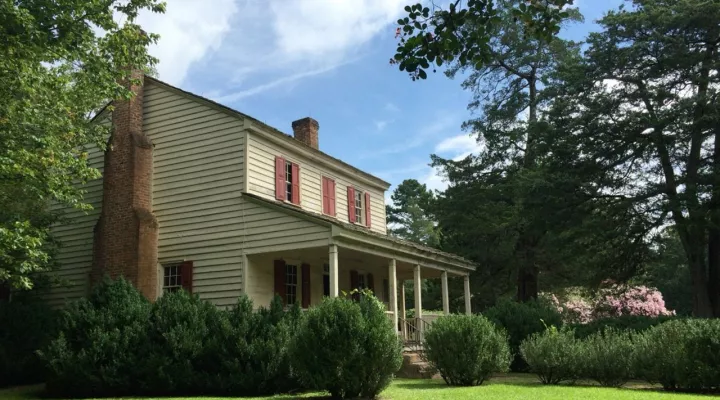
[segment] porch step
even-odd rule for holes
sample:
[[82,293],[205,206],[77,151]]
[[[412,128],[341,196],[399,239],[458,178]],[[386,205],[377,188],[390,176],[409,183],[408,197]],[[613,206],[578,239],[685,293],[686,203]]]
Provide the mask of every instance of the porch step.
[[396,374],[397,378],[416,379],[430,379],[436,376],[439,377],[439,374],[424,360],[419,352],[410,351],[403,353],[403,362],[401,368]]

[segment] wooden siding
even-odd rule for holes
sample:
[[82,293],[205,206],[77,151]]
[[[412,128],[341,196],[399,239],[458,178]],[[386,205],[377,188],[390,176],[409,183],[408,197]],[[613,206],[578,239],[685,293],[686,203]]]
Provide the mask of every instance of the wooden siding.
[[[59,280],[59,285],[55,286],[50,290],[42,293],[41,297],[53,306],[60,306],[69,301],[75,300],[88,294],[89,276],[92,264],[93,230],[101,211],[102,201],[102,178],[90,181],[82,187],[84,201],[92,206],[93,210],[85,211],[55,204],[51,207],[56,210],[61,210],[66,220],[63,224],[57,225],[52,228],[52,233],[61,245],[57,260],[61,267],[57,270],[49,274]],[[103,152],[94,145],[87,148],[89,165],[102,171],[104,162]]]
[[153,208],[160,227],[158,257],[160,264],[181,260],[191,260],[194,264],[193,289],[201,298],[222,306],[234,304],[242,291],[242,246],[241,237],[243,229],[241,195],[244,182],[243,169],[245,135],[243,131],[243,120],[229,115],[189,97],[151,82],[145,88],[143,128],[154,144]]
[[275,200],[275,181],[274,160],[277,155],[283,156],[288,161],[298,163],[300,167],[301,207],[305,210],[322,214],[322,176],[326,176],[335,180],[336,186],[336,216],[340,222],[348,222],[347,191],[347,186],[352,185],[360,190],[369,192],[371,197],[371,230],[386,234],[386,220],[384,198],[383,192],[357,183],[351,176],[347,176],[320,166],[314,161],[286,149],[281,148],[256,133],[250,133],[248,144],[248,191],[271,200]]

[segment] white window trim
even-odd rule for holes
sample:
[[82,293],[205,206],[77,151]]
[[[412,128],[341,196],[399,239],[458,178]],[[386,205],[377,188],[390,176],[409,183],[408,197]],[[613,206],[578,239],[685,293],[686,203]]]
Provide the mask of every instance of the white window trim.
[[[355,214],[355,219],[354,224],[362,226],[366,226],[365,219],[365,191],[358,188],[354,186],[354,196],[356,197],[353,201],[353,211]],[[357,207],[357,200],[358,195],[360,199],[360,213],[359,218],[357,212],[358,208]]]
[[[183,286],[182,280],[181,263],[169,263],[167,264],[162,264],[162,293],[165,293],[175,291],[182,290]],[[170,285],[170,279],[174,277],[175,279],[175,284]],[[172,268],[176,269],[175,270],[175,274],[172,274]],[[170,270],[171,272],[168,276],[167,271]]]

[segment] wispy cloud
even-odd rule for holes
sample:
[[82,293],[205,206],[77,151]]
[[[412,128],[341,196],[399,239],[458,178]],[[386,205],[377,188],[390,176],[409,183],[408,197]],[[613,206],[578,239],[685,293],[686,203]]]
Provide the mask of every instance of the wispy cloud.
[[182,83],[191,65],[220,48],[224,38],[230,30],[230,22],[238,11],[237,4],[232,0],[214,0],[212,7],[208,7],[204,2],[193,0],[170,0],[165,14],[154,14],[150,12],[144,12],[139,15],[138,22],[146,31],[159,34],[161,37],[157,44],[151,46],[149,52],[160,60],[157,67],[159,78],[177,86]]
[[199,71],[209,71],[213,73],[201,73],[203,90],[218,93],[228,103],[297,83],[303,79],[332,71],[360,58],[368,52],[367,44],[377,35],[388,31],[388,25],[393,23],[402,11],[406,0],[355,0],[351,1],[329,0],[236,0],[238,11],[230,21],[231,27],[220,48],[194,67]]
[[408,134],[405,140],[360,155],[360,159],[366,159],[395,154],[404,153],[427,144],[432,140],[447,135],[449,131],[456,132],[460,126],[460,116],[457,114],[444,112],[438,114],[438,116],[422,126],[418,131],[413,134]]
[[354,62],[356,60],[349,60],[343,63],[330,65],[310,71],[282,77],[269,82],[246,89],[226,94],[218,94],[212,98],[214,100],[221,103],[229,103],[264,92],[271,89],[297,81],[301,79],[317,75],[328,72],[341,66],[347,64]]
[[384,107],[385,110],[389,112],[399,112],[400,110],[398,106],[391,102],[387,102]]
[[[462,134],[443,139],[435,147],[435,152],[440,155],[457,161],[463,159],[471,154],[476,154],[482,150],[483,146],[473,136],[466,134]],[[420,180],[420,182],[426,184],[430,189],[443,191],[448,187],[448,183],[440,170],[432,167],[426,170],[425,174]]]

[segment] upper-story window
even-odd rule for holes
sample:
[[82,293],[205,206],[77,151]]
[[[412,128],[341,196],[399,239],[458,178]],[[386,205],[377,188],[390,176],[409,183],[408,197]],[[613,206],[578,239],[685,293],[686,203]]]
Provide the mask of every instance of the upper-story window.
[[292,202],[293,188],[293,164],[286,161],[286,171],[285,175],[286,191],[286,200]]
[[282,157],[276,155],[275,162],[275,198],[280,201],[289,202],[293,204],[300,205],[300,186],[299,182],[300,178],[300,166],[296,163],[288,161]]
[[354,206],[355,222],[359,224],[363,224],[364,202],[364,193],[358,190],[355,190],[354,199]]
[[348,202],[347,204],[348,208],[348,216],[349,222],[364,225],[371,228],[371,213],[370,194],[357,189],[352,186],[348,186],[347,196]]

